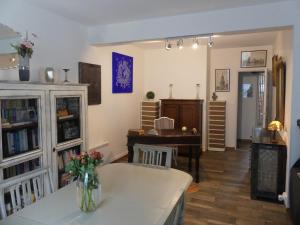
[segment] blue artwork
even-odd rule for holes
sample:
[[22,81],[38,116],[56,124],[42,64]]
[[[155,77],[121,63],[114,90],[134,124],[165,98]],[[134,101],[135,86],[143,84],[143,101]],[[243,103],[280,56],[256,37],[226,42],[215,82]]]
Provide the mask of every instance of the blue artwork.
[[112,54],[112,92],[115,93],[132,93],[133,89],[133,57],[132,57],[114,52]]

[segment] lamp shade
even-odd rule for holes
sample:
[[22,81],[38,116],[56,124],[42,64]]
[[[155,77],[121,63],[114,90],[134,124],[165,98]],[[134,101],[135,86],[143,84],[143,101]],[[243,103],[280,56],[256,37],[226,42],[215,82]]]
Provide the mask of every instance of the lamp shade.
[[275,131],[279,131],[283,129],[283,127],[280,121],[277,121],[275,120],[271,122],[268,124],[268,130]]

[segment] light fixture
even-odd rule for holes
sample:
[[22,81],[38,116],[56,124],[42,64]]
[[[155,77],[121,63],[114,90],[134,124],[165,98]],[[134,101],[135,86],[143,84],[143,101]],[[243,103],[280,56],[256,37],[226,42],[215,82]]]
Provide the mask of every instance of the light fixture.
[[183,49],[183,39],[179,39],[177,42],[177,46],[179,49],[179,50]]
[[270,140],[274,143],[276,143],[277,142],[276,137],[276,133],[277,131],[281,131],[283,128],[283,127],[280,121],[275,120],[271,121],[268,125],[268,130],[272,131],[272,140]]
[[212,39],[212,35],[209,36],[208,47],[212,48],[214,44],[213,40]]
[[15,63],[16,59],[17,58],[13,57],[11,59],[10,57],[10,62],[13,63]]
[[166,40],[165,45],[165,49],[167,50],[171,50],[172,46],[172,44],[168,41],[170,40]]
[[199,42],[197,38],[194,38],[192,46],[193,49],[197,49],[199,45]]

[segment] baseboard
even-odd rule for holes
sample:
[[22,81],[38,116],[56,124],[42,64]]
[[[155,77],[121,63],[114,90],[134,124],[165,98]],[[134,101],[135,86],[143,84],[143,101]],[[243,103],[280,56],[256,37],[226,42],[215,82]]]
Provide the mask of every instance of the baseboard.
[[129,154],[128,153],[126,150],[126,152],[122,152],[116,155],[109,160],[110,163],[112,163]]

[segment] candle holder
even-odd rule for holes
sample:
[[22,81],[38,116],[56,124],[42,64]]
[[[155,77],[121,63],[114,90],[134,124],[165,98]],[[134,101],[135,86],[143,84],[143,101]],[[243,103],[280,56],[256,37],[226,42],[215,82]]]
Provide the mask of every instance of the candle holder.
[[172,99],[173,97],[173,92],[172,94],[173,90],[173,84],[169,84],[169,99]]
[[67,83],[71,81],[68,81],[68,71],[71,69],[63,68],[65,69],[61,69],[65,72],[65,78],[64,82]]
[[196,99],[200,99],[200,84],[196,84]]

